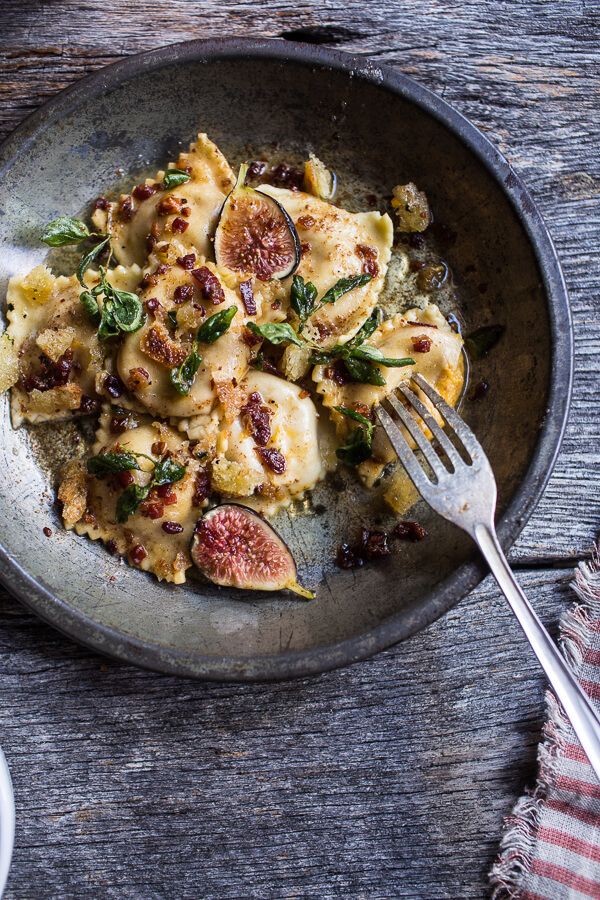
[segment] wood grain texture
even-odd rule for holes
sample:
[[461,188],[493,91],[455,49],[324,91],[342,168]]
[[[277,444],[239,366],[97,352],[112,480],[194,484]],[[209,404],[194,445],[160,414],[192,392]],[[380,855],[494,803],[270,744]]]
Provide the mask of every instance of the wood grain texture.
[[[204,685],[152,675],[100,659],[49,630],[6,597],[0,603],[1,738],[15,781],[19,830],[9,897],[404,898],[481,898],[487,895],[486,874],[498,844],[502,817],[534,774],[535,750],[542,722],[543,678],[494,587],[485,584],[446,618],[404,645],[344,671],[289,684],[265,686]],[[0,0],[0,138],[47,98],[90,71],[132,52],[191,38],[237,34],[327,43],[395,65],[441,94],[488,134],[522,175],[545,216],[560,254],[571,295],[576,331],[576,375],[573,410],[563,450],[543,500],[513,552],[525,588],[552,628],[569,599],[567,566],[588,553],[600,519],[598,480],[600,424],[598,361],[600,351],[598,247],[600,240],[599,80],[600,9],[588,0],[468,0],[459,4],[445,0],[333,0],[296,2],[240,0],[157,0],[150,6],[127,0],[112,7],[97,0]]]

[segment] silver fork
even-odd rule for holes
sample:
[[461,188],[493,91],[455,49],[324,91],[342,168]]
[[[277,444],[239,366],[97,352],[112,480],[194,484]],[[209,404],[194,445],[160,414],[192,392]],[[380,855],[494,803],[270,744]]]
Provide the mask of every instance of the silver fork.
[[[507,599],[566,713],[597,776],[600,781],[600,719],[516,581],[498,541],[494,521],[497,492],[495,480],[489,461],[477,439],[455,410],[447,404],[422,376],[415,374],[412,380],[433,405],[444,421],[443,429],[413,389],[406,383],[398,387],[405,403],[391,393],[386,399],[421,452],[430,471],[426,472],[401,430],[383,406],[377,407],[376,414],[401,462],[420,494],[436,512],[468,533],[477,544],[488,564],[494,577]],[[419,426],[415,413],[427,427],[441,452],[435,446]],[[453,435],[464,450],[460,454],[449,435]]]

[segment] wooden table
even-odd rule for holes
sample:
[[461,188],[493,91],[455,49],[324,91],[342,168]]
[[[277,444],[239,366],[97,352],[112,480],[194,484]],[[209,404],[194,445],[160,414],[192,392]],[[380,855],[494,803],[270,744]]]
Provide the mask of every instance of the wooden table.
[[[497,848],[503,816],[534,777],[536,748],[543,720],[544,681],[516,625],[489,580],[456,609],[417,638],[352,668],[293,683],[241,686],[197,683],[154,675],[103,659],[59,636],[2,594],[0,735],[15,782],[17,837],[9,897],[214,898],[479,898],[487,895],[486,875]],[[375,0],[299,0],[209,0],[202,3],[172,0],[101,2],[97,0],[0,0],[0,134],[2,138],[42,101],[90,71],[129,53],[190,38],[248,34],[333,44],[396,66],[442,95],[489,135],[528,183],[556,241],[569,287],[577,331],[575,392],[571,421],[560,459],[543,500],[511,555],[522,583],[552,631],[573,597],[568,586],[576,561],[589,556],[600,516],[599,277],[600,210],[599,93],[600,14],[594,0],[462,0]]]

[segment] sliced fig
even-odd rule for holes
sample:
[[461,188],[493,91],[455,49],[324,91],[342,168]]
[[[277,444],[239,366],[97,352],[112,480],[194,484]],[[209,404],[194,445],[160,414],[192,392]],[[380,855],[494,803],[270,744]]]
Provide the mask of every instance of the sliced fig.
[[326,201],[330,201],[334,198],[337,187],[337,182],[336,175],[326,167],[324,163],[313,154],[310,154],[309,160],[304,163],[304,188],[306,192]]
[[274,198],[244,184],[248,166],[242,165],[234,188],[227,197],[222,207],[214,239],[216,264],[237,271],[252,273],[260,280],[282,279],[292,274],[299,265],[301,254],[300,240],[292,220],[283,207]]
[[297,580],[296,564],[288,547],[271,526],[252,510],[241,505],[229,503],[217,506],[205,514],[198,522],[192,543],[191,554],[193,561],[203,574],[216,584],[250,590],[274,591],[286,589],[312,600],[314,593],[302,587]]

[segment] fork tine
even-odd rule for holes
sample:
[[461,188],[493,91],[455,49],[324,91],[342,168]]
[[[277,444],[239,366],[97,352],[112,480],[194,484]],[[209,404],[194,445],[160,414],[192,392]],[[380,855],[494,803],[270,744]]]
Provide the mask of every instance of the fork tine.
[[454,432],[468,452],[473,462],[478,457],[485,458],[485,454],[479,442],[471,430],[455,411],[429,384],[420,374],[414,374],[412,379],[431,401],[437,409],[443,416],[447,423]]
[[421,494],[425,497],[428,487],[433,487],[432,483],[419,463],[401,431],[389,414],[383,407],[379,405],[376,409],[376,414],[402,464],[413,482]]
[[409,402],[423,420],[437,441],[456,470],[463,462],[455,447],[434,417],[417,395],[405,384],[400,384],[399,389],[403,395]]
[[386,399],[397,413],[403,424],[423,454],[427,462],[439,481],[443,476],[448,474],[448,471],[440,459],[431,443],[425,436],[415,419],[404,405],[391,393]]

